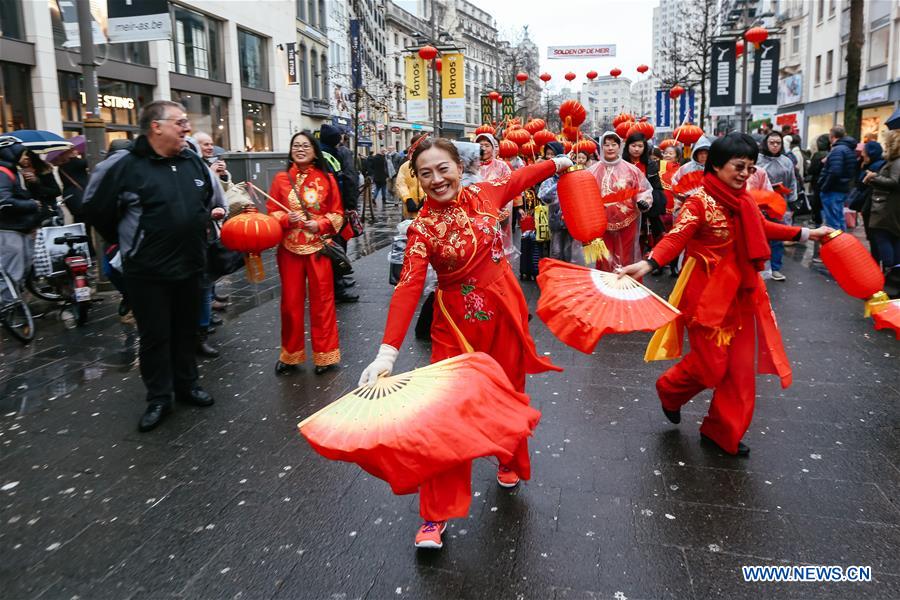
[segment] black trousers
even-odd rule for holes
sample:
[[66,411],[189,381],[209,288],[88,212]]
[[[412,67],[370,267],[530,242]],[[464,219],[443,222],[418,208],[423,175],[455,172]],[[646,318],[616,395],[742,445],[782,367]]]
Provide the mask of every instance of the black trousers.
[[139,358],[141,376],[147,390],[147,401],[171,402],[173,393],[187,393],[199,378],[195,353],[198,340],[197,320],[201,305],[201,279],[199,275],[188,279],[173,281],[156,281],[126,276],[125,280],[128,296],[137,325],[140,338]]

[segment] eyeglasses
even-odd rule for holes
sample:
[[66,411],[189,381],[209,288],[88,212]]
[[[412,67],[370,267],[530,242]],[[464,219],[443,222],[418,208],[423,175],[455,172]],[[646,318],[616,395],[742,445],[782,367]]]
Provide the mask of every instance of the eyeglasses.
[[291,149],[308,150],[312,148],[312,145],[307,143],[303,143],[305,144],[295,144],[291,145]]
[[176,126],[182,128],[187,128],[190,124],[190,120],[186,118],[164,118],[160,119],[156,119],[156,121],[173,121]]
[[748,165],[744,163],[735,163],[729,162],[728,164],[737,172],[741,172],[745,171],[752,175],[752,174],[756,172],[757,168],[756,166],[752,164]]

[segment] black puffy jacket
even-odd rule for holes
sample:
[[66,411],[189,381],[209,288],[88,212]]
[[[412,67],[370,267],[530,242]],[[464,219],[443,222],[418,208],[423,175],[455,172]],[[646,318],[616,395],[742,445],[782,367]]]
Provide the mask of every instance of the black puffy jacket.
[[31,196],[27,189],[20,184],[17,168],[18,161],[24,151],[24,147],[17,144],[0,149],[0,230],[8,230],[28,233],[38,227],[42,218],[42,212],[39,206]]
[[856,152],[856,139],[846,136],[834,142],[819,175],[819,188],[821,192],[848,192],[857,175],[858,167]]

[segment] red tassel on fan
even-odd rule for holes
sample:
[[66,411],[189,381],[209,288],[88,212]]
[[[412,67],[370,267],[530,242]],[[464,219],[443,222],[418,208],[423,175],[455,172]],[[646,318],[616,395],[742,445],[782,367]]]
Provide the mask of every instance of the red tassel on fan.
[[704,173],[703,170],[698,170],[687,174],[681,177],[678,182],[673,188],[674,193],[678,195],[689,195],[697,189],[701,187]]

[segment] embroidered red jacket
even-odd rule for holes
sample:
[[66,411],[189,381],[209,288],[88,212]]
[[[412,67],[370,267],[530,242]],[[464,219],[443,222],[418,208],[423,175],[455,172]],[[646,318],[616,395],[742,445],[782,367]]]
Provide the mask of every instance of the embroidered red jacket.
[[322,235],[331,235],[342,225],[344,216],[339,188],[333,176],[311,165],[305,173],[301,173],[295,165],[288,170],[277,173],[271,184],[269,195],[276,200],[293,211],[305,212],[320,225],[318,232],[314,233],[302,229],[302,222],[290,223],[287,212],[271,200],[267,201],[267,210],[270,216],[278,219],[285,231],[282,244],[287,250],[300,255],[314,254],[322,248]]

